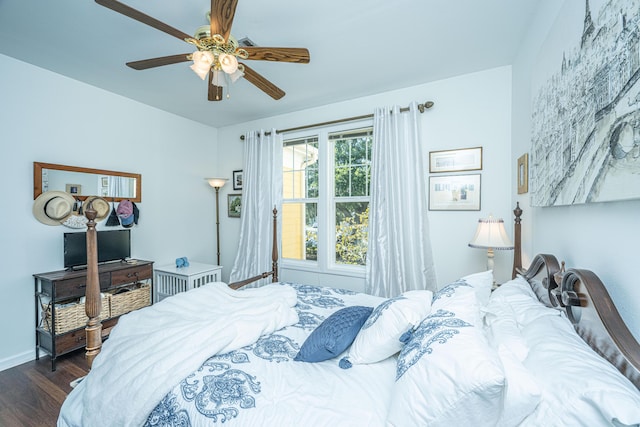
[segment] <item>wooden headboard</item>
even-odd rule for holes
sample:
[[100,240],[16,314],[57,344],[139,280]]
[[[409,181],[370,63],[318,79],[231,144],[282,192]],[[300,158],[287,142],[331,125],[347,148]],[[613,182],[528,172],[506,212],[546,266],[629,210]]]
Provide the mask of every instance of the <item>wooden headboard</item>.
[[581,337],[599,354],[611,363],[640,390],[640,345],[631,333],[621,317],[604,285],[595,273],[589,270],[572,268],[565,271],[564,263],[560,264],[553,255],[541,254],[534,258],[529,269],[521,271],[540,300],[548,306],[558,308],[564,311]]

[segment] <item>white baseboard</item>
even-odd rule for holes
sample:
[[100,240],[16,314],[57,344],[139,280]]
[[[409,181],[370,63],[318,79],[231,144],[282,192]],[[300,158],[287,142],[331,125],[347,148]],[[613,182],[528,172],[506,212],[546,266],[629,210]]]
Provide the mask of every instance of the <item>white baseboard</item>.
[[26,352],[9,357],[10,358],[0,359],[0,371],[12,368],[19,365],[30,361],[35,360],[35,354],[34,350]]

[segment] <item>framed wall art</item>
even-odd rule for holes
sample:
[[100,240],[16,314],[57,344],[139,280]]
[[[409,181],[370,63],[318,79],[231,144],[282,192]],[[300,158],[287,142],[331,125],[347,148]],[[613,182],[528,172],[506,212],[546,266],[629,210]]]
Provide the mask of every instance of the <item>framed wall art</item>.
[[526,153],[518,158],[517,163],[517,194],[523,194],[528,192],[528,154]]
[[443,210],[476,211],[480,210],[481,192],[480,186],[481,182],[481,174],[469,174],[465,175],[453,175],[429,176],[429,210]]
[[239,218],[241,216],[242,198],[242,194],[230,194],[226,197],[228,197],[228,217],[235,217]]
[[65,189],[66,192],[72,194],[70,195],[78,196],[82,194],[81,188],[83,187],[79,184],[66,184]]
[[429,173],[451,172],[482,170],[482,147],[474,147],[476,148],[436,151],[429,152]]
[[232,176],[233,188],[235,190],[242,190],[243,188],[243,171],[241,170],[237,170],[233,171],[233,178]]

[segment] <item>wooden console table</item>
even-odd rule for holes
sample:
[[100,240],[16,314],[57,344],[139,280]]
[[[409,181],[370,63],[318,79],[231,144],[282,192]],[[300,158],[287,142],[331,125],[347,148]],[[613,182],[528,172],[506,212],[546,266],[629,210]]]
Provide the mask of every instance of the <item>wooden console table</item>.
[[[41,348],[51,355],[52,371],[56,368],[56,357],[85,346],[86,338],[84,329],[87,318],[84,312],[84,304],[79,301],[85,294],[87,269],[84,270],[63,270],[45,273],[34,274],[36,321],[36,359],[39,359],[39,352]],[[124,291],[130,288],[138,288],[148,293],[148,299],[144,294],[140,294],[143,299],[141,305],[150,305],[152,300],[153,278],[153,261],[129,260],[102,264],[98,268],[100,291],[114,294],[108,298],[118,298],[118,291]],[[107,337],[111,329],[117,322],[118,318],[122,313],[112,316],[110,310],[110,302],[103,300],[101,315],[103,338]],[[78,320],[69,330],[61,329],[63,312],[76,316]],[[69,309],[59,308],[67,304],[78,309],[73,312]]]

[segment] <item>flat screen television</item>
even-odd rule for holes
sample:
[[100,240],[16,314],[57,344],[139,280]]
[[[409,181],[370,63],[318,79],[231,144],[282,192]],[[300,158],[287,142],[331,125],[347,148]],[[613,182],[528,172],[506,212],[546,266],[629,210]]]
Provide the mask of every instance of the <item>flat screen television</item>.
[[[103,263],[111,261],[124,260],[131,256],[130,234],[130,230],[97,231],[97,249],[98,263]],[[86,266],[87,262],[86,237],[86,232],[70,232],[64,234],[64,266],[67,270]]]

